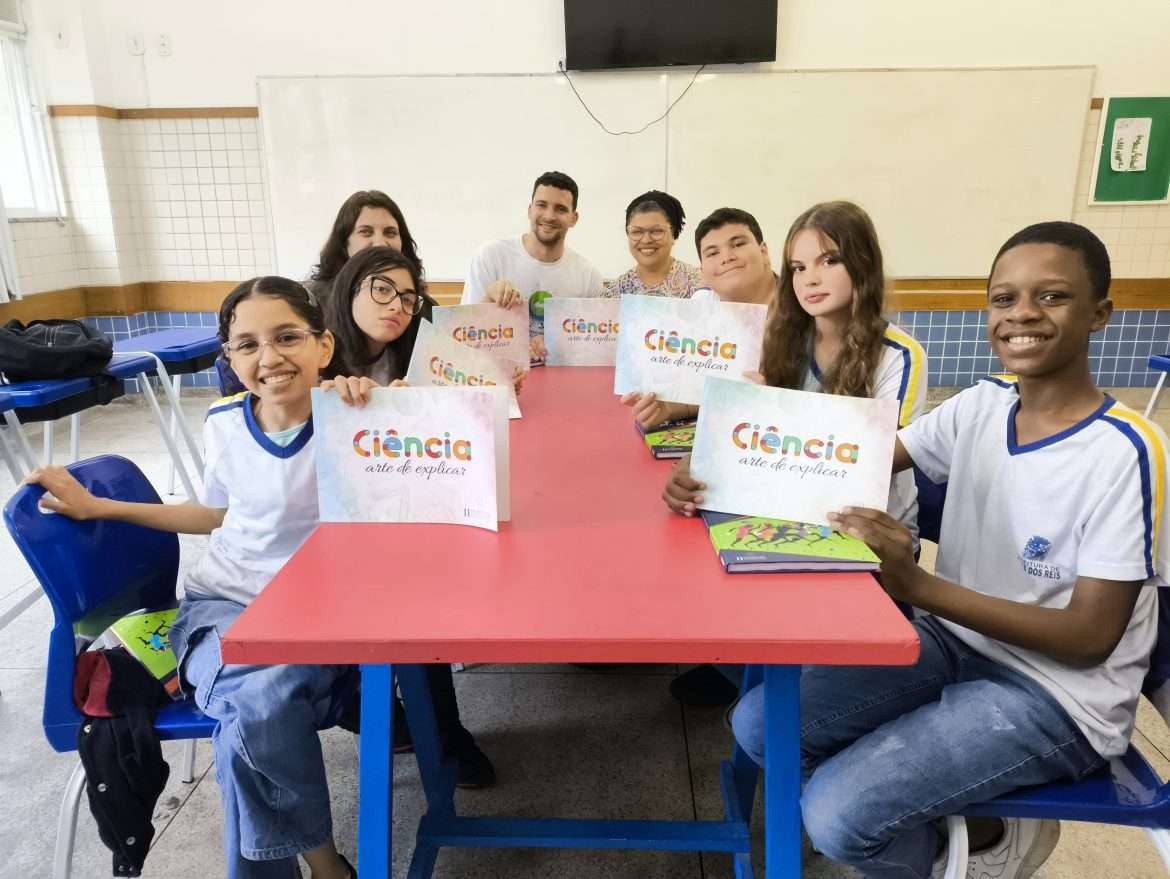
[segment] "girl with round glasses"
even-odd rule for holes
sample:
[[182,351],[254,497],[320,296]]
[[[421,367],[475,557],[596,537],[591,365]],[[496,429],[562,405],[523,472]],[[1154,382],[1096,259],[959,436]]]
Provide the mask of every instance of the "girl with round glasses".
[[672,257],[673,247],[684,225],[685,215],[681,204],[676,198],[662,191],[650,191],[638,196],[626,207],[625,226],[628,250],[636,265],[616,279],[606,283],[604,295],[612,298],[630,294],[690,298],[694,290],[703,286],[699,268]]

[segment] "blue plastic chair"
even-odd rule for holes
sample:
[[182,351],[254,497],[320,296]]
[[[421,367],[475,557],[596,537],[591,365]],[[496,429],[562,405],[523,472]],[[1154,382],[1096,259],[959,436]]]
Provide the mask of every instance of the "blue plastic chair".
[[[1136,826],[1146,829],[1165,865],[1170,871],[1170,783],[1163,783],[1157,773],[1131,744],[1125,754],[1110,761],[1103,769],[1080,781],[1049,784],[1020,789],[990,801],[965,808],[963,816],[1050,819]],[[1170,710],[1170,601],[1160,600],[1158,638],[1143,691],[1152,698],[1165,719]],[[947,486],[933,483],[915,467],[915,476],[919,491],[919,528],[922,537],[937,542]],[[948,818],[949,841],[946,879],[965,878],[969,852],[966,824],[962,816]]]
[[[77,522],[60,515],[44,512],[37,506],[44,490],[38,486],[21,486],[4,507],[5,524],[50,601],[55,619],[50,638],[43,715],[43,728],[50,745],[58,752],[75,751],[83,716],[71,701],[76,656],[117,618],[135,610],[174,606],[179,559],[178,535],[109,520]],[[94,495],[135,502],[161,503],[159,496],[141,471],[132,462],[118,456],[104,456],[75,463],[67,468]],[[157,713],[155,728],[161,740],[188,740],[182,781],[192,781],[195,754],[194,739],[211,737],[216,722],[202,715],[190,699],[168,705]],[[79,760],[69,779],[60,811],[52,876],[56,879],[66,879],[70,874],[78,810],[86,776]]]
[[1149,357],[1148,368],[1160,372],[1159,376],[1144,413],[1144,417],[1150,418],[1165,384],[1167,374],[1170,370],[1170,355],[1154,355]]

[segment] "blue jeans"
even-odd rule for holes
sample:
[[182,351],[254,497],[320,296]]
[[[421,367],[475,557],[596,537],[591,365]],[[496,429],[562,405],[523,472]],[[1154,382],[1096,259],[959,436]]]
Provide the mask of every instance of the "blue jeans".
[[340,666],[224,666],[220,654],[220,638],[245,608],[229,600],[187,597],[170,632],[171,643],[179,660],[185,689],[191,690],[201,710],[218,721],[212,740],[224,814],[224,841],[228,879],[289,879],[300,876],[296,855],[323,845],[332,835],[329,793],[318,731],[331,725],[340,712],[342,699],[353,692],[352,668]]
[[[869,879],[927,879],[942,840],[931,822],[1022,786],[1082,777],[1104,763],[1062,707],[1038,683],[971,650],[930,616],[913,622],[921,642],[920,659],[911,667],[806,667],[801,676],[802,817],[813,846],[830,858],[857,868]],[[732,718],[737,742],[757,764],[763,765],[763,686],[745,693]]]

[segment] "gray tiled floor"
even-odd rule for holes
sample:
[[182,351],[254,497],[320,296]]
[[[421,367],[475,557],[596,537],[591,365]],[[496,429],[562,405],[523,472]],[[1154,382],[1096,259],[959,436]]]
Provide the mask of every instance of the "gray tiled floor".
[[[620,667],[595,673],[564,666],[482,666],[456,676],[463,717],[495,762],[501,779],[494,789],[458,793],[458,807],[467,814],[558,815],[566,817],[713,818],[721,813],[716,768],[731,746],[721,710],[681,709],[666,693],[673,666]],[[40,599],[0,632],[0,879],[48,876],[59,798],[75,757],[51,752],[40,730],[45,638],[52,618],[46,603]],[[453,850],[441,854],[436,871],[438,877],[648,877],[722,879],[732,874],[728,857],[653,853]],[[156,839],[144,875],[199,879],[223,875],[219,800],[208,743],[200,743],[195,783],[185,785],[173,777],[155,810]],[[1042,879],[1152,879],[1166,875],[1153,849],[1138,830],[1067,824],[1058,851],[1037,875]],[[82,455],[116,452],[132,458],[162,488],[168,463],[142,405],[129,400],[85,413]],[[334,729],[323,736],[332,789],[336,837],[343,852],[354,852],[356,823],[355,739]],[[394,828],[396,876],[404,876],[415,825],[424,805],[412,757],[397,759]],[[34,587],[30,572],[5,534],[0,536],[0,618]],[[110,859],[84,806],[79,828],[74,875],[86,879],[110,875]],[[1142,706],[1137,742],[1164,774],[1170,773],[1170,733],[1148,705]],[[857,875],[817,856],[808,857],[805,877],[841,879]],[[190,393],[186,408],[196,429],[210,398]],[[202,549],[202,538],[183,539],[183,565],[189,565]],[[1141,409],[1146,391],[1118,394]],[[179,747],[167,744],[166,753],[174,771],[179,765]],[[13,486],[4,475],[0,492],[6,498]],[[60,436],[59,455],[68,446]],[[1170,423],[1166,409],[1158,420]]]

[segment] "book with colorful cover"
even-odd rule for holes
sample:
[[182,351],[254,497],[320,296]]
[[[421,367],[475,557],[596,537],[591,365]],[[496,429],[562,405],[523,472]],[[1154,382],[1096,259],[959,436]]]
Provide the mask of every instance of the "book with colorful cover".
[[708,529],[710,539],[727,573],[804,572],[849,572],[878,570],[880,560],[864,542],[821,525],[758,517],[749,517],[702,510],[701,515]]
[[161,682],[164,688],[172,698],[177,698],[179,691],[176,657],[171,647],[169,632],[178,612],[177,607],[163,610],[141,611],[122,617],[110,626],[110,630],[121,645]]
[[636,428],[654,459],[679,459],[692,451],[695,433],[695,420],[686,420],[660,425],[648,430],[635,421]]

